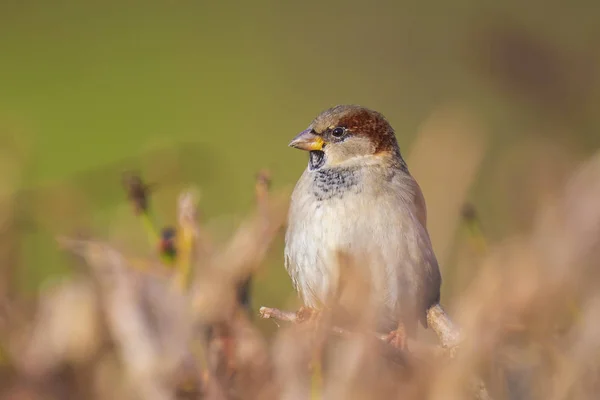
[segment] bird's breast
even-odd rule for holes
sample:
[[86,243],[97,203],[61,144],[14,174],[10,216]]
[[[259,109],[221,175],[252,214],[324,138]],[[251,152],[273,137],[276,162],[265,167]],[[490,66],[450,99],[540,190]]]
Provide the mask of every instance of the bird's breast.
[[295,190],[290,209],[288,230],[286,236],[286,263],[289,273],[307,305],[315,305],[325,299],[339,281],[338,256],[343,255],[355,260],[369,258],[371,265],[366,268],[375,290],[379,290],[390,302],[394,303],[397,296],[398,264],[404,252],[402,234],[402,211],[396,195],[384,186],[370,185],[361,171],[345,171],[325,172],[313,171],[304,175]]

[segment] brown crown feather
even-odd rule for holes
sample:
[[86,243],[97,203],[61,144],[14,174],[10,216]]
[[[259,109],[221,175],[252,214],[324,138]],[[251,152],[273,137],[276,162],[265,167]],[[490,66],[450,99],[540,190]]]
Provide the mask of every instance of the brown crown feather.
[[351,131],[353,134],[368,137],[375,145],[375,153],[377,153],[396,150],[398,146],[393,129],[384,116],[380,113],[361,106],[353,105],[338,105],[323,112],[316,118],[312,125],[316,132],[321,133],[330,127],[341,126]]

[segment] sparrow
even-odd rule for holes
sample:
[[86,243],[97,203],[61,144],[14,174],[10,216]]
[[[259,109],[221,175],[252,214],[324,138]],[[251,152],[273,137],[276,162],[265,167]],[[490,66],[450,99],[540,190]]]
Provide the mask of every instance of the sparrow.
[[426,204],[420,187],[409,171],[400,151],[393,128],[381,113],[356,105],[339,105],[324,111],[314,119],[307,129],[301,132],[289,143],[290,147],[310,152],[308,165],[293,190],[289,211],[284,250],[285,267],[306,309],[317,310],[327,304],[341,277],[336,258],[340,254],[363,260],[366,254],[370,262],[359,264],[368,279],[378,330],[388,333],[390,342],[405,349],[407,337],[415,337],[419,321],[427,328],[427,310],[440,302],[441,275],[426,226]]

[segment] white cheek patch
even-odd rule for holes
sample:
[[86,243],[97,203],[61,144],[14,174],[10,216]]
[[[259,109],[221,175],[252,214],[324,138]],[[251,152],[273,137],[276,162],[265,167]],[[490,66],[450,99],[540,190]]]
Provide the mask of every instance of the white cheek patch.
[[359,157],[371,155],[375,152],[375,146],[370,139],[363,137],[350,137],[342,142],[329,144],[325,150],[330,164],[338,164],[356,157]]

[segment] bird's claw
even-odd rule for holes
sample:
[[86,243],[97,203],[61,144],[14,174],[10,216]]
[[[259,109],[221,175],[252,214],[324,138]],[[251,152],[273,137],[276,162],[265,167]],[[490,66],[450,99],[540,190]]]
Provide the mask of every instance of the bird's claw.
[[399,326],[398,329],[391,331],[386,337],[386,342],[395,348],[404,351],[408,351],[407,341],[408,343],[406,332],[403,326]]
[[296,313],[296,323],[312,322],[316,321],[318,318],[319,314],[315,309],[307,307],[302,306]]

